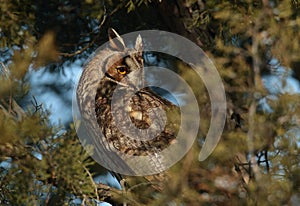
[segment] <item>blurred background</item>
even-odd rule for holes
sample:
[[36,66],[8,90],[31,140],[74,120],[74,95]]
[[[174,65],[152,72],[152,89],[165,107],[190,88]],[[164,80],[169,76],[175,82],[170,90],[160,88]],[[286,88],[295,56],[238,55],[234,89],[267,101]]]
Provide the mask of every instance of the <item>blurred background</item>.
[[[75,0],[19,1],[1,0],[0,11],[0,205],[187,205],[300,205],[300,158],[299,154],[300,140],[300,82],[300,2],[292,0],[215,1],[189,0],[133,0],[123,1],[101,0]],[[190,152],[177,164],[168,171],[169,178],[161,192],[154,189],[144,179],[135,177],[126,177],[126,184],[117,180],[113,175],[93,161],[82,148],[73,125],[72,110],[72,96],[86,60],[96,49],[108,40],[107,31],[110,27],[115,29],[121,34],[139,30],[157,29],[176,33],[189,39],[202,48],[215,65],[224,83],[227,101],[227,119],[221,141],[211,156],[201,163],[197,158],[210,123],[210,102],[204,86],[200,79],[190,79],[191,75],[179,61],[157,54],[145,54],[146,63],[154,65],[167,65],[195,84],[199,84],[197,99],[200,107],[201,121],[199,136]]]

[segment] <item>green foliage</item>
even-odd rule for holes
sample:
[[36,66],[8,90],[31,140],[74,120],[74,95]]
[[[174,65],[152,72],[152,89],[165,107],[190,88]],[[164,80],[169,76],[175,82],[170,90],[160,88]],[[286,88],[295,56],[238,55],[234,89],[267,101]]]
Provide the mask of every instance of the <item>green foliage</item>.
[[0,44],[0,48],[6,47],[10,47],[14,45],[22,46],[25,42],[26,37],[31,36],[31,32],[33,31],[35,18],[34,9],[34,4],[30,1],[23,2],[19,1],[1,0],[0,9],[1,16],[0,23],[0,35],[1,39]]
[[127,9],[127,12],[130,12],[136,9],[136,6],[141,6],[143,4],[148,5],[148,3],[151,3],[151,0],[129,0],[126,5]]
[[76,197],[84,199],[97,197],[91,175],[86,168],[92,164],[87,158],[88,156],[84,151],[77,137],[74,129],[64,133],[59,132],[59,128],[52,128],[49,124],[47,111],[37,110],[27,114],[18,120],[11,115],[10,116],[6,113],[0,123],[4,131],[1,135],[0,149],[1,153],[1,161],[5,161],[10,165],[7,169],[2,168],[0,174],[1,184],[0,189],[1,191],[0,202],[11,205],[47,205],[56,198],[56,204],[63,205]]
[[[299,149],[299,94],[279,92],[270,97],[270,92],[265,89],[262,82],[262,76],[276,70],[270,66],[270,59],[277,58],[286,71],[281,77],[284,86],[290,66],[296,73],[295,65],[300,65],[300,20],[299,3],[290,0],[276,1],[166,1],[133,0],[122,2],[108,0],[64,1],[48,1],[47,5],[38,1],[29,1],[25,2],[2,0],[0,6],[0,49],[11,49],[12,57],[2,65],[8,72],[0,73],[0,172],[0,204],[9,205],[67,205],[76,198],[80,198],[87,204],[93,204],[92,199],[99,200],[110,197],[117,202],[126,202],[132,205],[165,205],[169,204],[200,205],[292,205],[292,198],[299,198],[300,190]],[[66,129],[54,127],[49,121],[49,112],[32,98],[33,105],[19,106],[30,89],[26,77],[30,68],[35,69],[45,65],[57,68],[56,62],[72,61],[97,45],[106,40],[106,28],[114,25],[124,33],[133,29],[154,28],[172,29],[181,34],[194,34],[202,43],[206,51],[215,64],[224,82],[227,97],[228,117],[222,139],[212,155],[204,162],[197,162],[197,156],[200,149],[196,143],[191,152],[168,172],[170,177],[165,190],[160,192],[155,191],[142,179],[133,177],[128,179],[129,187],[126,183],[122,192],[117,192],[112,189],[99,190],[92,178],[95,171],[90,170],[95,166],[81,146],[73,127]],[[201,106],[201,138],[209,126],[210,112],[209,100],[202,84],[192,77],[193,72],[185,72],[187,66],[177,63],[171,66],[178,68],[178,73],[190,83],[200,87],[193,87]],[[168,22],[167,13],[158,13],[167,10],[174,16],[180,15],[178,24]],[[258,105],[264,97],[272,109],[272,112],[266,112]],[[240,120],[231,119],[233,113],[240,115]],[[3,163],[9,165],[4,168]]]
[[[296,174],[292,168],[299,167],[298,157],[292,155],[295,152],[299,153],[299,146],[292,146],[286,142],[293,140],[299,144],[299,133],[293,129],[299,125],[291,119],[298,119],[299,111],[295,110],[299,96],[298,94],[284,94],[278,93],[277,98],[268,102],[274,111],[270,114],[262,112],[257,105],[258,105],[261,98],[268,98],[269,92],[263,89],[261,75],[265,72],[269,70],[269,61],[273,58],[279,59],[280,63],[288,68],[291,66],[293,61],[299,61],[299,42],[300,38],[299,33],[300,28],[299,19],[299,11],[292,6],[289,1],[280,1],[271,7],[262,3],[251,2],[243,4],[233,4],[225,3],[217,5],[212,15],[217,21],[220,21],[221,29],[226,35],[216,39],[217,47],[214,51],[219,57],[216,58],[216,62],[226,84],[228,95],[235,106],[234,110],[244,114],[245,122],[243,127],[246,137],[244,139],[252,142],[244,142],[249,148],[258,158],[257,162],[261,171],[257,172],[253,171],[254,177],[248,186],[249,192],[248,205],[278,205],[289,204],[293,195],[300,192],[292,189],[296,187],[288,176],[292,174],[293,178],[298,179]],[[232,145],[241,145],[238,141],[240,138],[240,132],[233,132],[229,133],[224,133],[224,138],[230,138],[231,142],[229,145],[225,144],[227,148],[236,148]],[[254,110],[248,109],[253,106]],[[284,83],[285,79],[283,76],[282,80]],[[222,143],[219,147],[223,148]],[[285,166],[289,168],[280,168]],[[232,153],[236,154],[237,150]],[[221,148],[217,148],[216,152]]]

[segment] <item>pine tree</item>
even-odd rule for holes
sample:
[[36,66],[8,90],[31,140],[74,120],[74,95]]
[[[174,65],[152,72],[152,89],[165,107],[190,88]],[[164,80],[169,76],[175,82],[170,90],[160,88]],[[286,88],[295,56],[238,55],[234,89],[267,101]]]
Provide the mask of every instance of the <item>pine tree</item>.
[[[199,205],[296,205],[300,198],[299,143],[299,90],[294,92],[285,88],[293,76],[299,80],[300,44],[300,6],[298,1],[283,0],[241,1],[203,1],[189,0],[179,1],[163,0],[159,1],[137,0],[119,2],[102,0],[70,1],[59,1],[49,0],[46,4],[34,1],[16,2],[5,0],[0,3],[1,20],[0,25],[0,69],[0,205],[96,205],[98,201],[108,201],[113,204],[144,205],[164,205],[168,204]],[[203,48],[216,66],[225,86],[228,110],[226,126],[221,140],[212,155],[205,161],[199,162],[197,158],[202,145],[196,142],[190,152],[177,164],[169,170],[170,180],[164,192],[153,191],[144,179],[135,177],[126,177],[126,183],[122,182],[122,191],[107,185],[96,183],[93,177],[103,170],[93,161],[82,147],[72,124],[59,126],[52,124],[49,119],[51,112],[45,108],[40,100],[33,96],[29,96],[30,86],[28,79],[30,72],[44,68],[51,74],[63,73],[63,66],[85,58],[106,40],[107,27],[116,27],[120,33],[143,29],[159,29],[174,32],[190,39]],[[210,123],[209,100],[205,94],[200,98],[201,118],[201,134],[204,138]],[[277,78],[275,84],[268,85],[270,74]]]

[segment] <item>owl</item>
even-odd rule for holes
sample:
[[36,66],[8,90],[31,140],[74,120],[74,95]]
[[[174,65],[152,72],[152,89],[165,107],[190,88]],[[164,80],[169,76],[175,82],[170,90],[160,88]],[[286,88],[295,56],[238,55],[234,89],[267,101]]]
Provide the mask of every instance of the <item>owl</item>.
[[[137,37],[133,48],[126,47],[124,41],[118,33],[113,29],[109,29],[108,33],[109,39],[108,47],[100,50],[89,60],[82,74],[77,90],[77,96],[80,110],[85,128],[85,132],[92,137],[90,143],[95,146],[95,150],[94,154],[113,169],[119,167],[129,172],[127,174],[133,173],[138,175],[139,171],[139,167],[145,167],[154,168],[154,171],[163,171],[165,166],[161,156],[161,152],[172,144],[176,144],[176,136],[178,132],[180,124],[180,110],[176,105],[156,93],[152,87],[144,86],[145,82],[143,52],[143,45],[141,36]],[[149,162],[131,162],[136,157],[150,157]],[[131,160],[130,164],[126,163]]]

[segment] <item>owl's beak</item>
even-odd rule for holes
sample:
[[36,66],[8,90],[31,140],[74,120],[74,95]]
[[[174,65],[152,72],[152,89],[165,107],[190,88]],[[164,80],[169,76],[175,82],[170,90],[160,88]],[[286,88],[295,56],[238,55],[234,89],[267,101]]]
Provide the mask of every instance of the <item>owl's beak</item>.
[[137,91],[143,88],[144,88],[145,83],[144,80],[145,79],[144,76],[144,69],[142,68],[140,68],[130,73],[126,79],[127,79],[128,83],[129,86],[133,88]]

